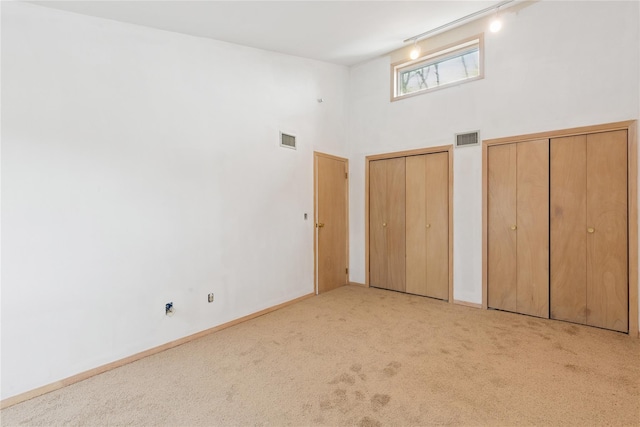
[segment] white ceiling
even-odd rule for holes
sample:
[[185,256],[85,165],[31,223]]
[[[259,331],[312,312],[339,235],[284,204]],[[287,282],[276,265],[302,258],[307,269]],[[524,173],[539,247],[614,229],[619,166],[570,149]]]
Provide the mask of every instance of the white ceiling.
[[257,1],[170,1],[138,0],[134,1],[37,1],[31,2],[39,5],[171,31],[230,42],[237,44],[350,66],[387,53],[403,46],[404,40],[500,2],[498,1]]

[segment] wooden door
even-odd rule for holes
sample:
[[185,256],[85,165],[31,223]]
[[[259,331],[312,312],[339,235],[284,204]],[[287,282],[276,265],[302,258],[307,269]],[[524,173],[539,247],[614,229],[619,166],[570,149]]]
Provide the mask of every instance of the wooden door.
[[552,139],[550,150],[550,216],[551,262],[550,296],[551,318],[585,324],[587,307],[586,294],[587,277],[586,264],[587,213],[586,200],[587,164],[586,135],[579,135]]
[[369,213],[370,217],[369,222],[370,249],[369,254],[369,261],[370,274],[369,285],[375,287],[386,287],[388,272],[388,263],[386,251],[386,229],[383,225],[386,220],[386,194],[387,190],[386,179],[386,165],[384,160],[378,160],[369,162]]
[[488,147],[488,194],[487,203],[488,215],[487,219],[488,225],[488,307],[515,312],[517,308],[516,229],[516,198],[517,178],[516,173],[517,151],[516,144],[507,144]]
[[410,156],[406,160],[406,292],[424,296],[428,295],[427,284],[427,231],[426,227],[427,221],[427,155]]
[[516,312],[544,318],[549,318],[549,143],[548,139],[516,143],[517,158],[516,167],[516,240]]
[[547,139],[489,147],[488,155],[488,307],[541,317],[549,317],[549,241],[548,237],[549,229],[548,213],[549,201],[549,144]]
[[426,173],[427,191],[426,196],[427,222],[426,226],[427,236],[427,296],[445,300],[449,300],[449,186],[449,165],[448,152],[429,154],[426,159]]
[[448,259],[448,211],[449,207],[448,186],[449,173],[448,168],[448,152],[415,156],[406,158],[406,272],[406,292],[447,300],[449,296]]
[[627,172],[627,134],[625,130],[552,139],[551,147],[551,318],[621,331],[628,331],[628,275]]
[[586,187],[586,223],[587,227],[586,240],[587,281],[586,286],[586,324],[624,332],[628,331],[628,258],[627,227],[627,135],[626,130],[612,132],[589,134],[586,138],[586,162],[587,166]]
[[387,200],[388,216],[386,221],[387,245],[387,251],[389,260],[388,269],[388,289],[404,292],[406,287],[405,280],[406,269],[405,256],[406,251],[405,238],[406,234],[405,221],[405,206],[406,200],[405,193],[406,187],[405,158],[384,160],[387,164]]
[[371,161],[369,165],[370,203],[370,286],[405,292],[405,157],[399,158]]
[[325,292],[347,284],[348,249],[347,244],[347,193],[347,160],[328,156],[316,153],[315,157],[316,161],[317,204],[316,209],[317,255],[316,265],[317,273],[318,293]]

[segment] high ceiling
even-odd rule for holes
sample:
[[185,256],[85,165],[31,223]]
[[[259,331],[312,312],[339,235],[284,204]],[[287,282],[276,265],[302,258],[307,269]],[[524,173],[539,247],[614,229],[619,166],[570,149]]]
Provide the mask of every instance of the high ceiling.
[[499,1],[272,1],[172,1],[139,0],[135,1],[35,1],[31,3],[58,9],[202,37],[349,66],[377,57],[403,46],[403,40],[498,3]]

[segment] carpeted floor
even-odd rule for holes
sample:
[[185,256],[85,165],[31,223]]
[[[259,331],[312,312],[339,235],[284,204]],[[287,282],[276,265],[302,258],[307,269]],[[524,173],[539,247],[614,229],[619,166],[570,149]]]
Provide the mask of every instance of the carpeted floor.
[[393,292],[349,286],[315,297],[272,313],[9,408],[0,412],[1,425],[123,425],[170,426],[325,425],[391,426],[444,424],[463,425],[640,425],[640,340],[617,333],[588,327],[501,312],[480,310]]

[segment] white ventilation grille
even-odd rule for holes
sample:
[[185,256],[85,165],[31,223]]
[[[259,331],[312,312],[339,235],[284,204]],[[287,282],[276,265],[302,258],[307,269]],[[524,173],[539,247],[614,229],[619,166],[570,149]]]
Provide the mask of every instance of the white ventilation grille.
[[280,132],[280,146],[283,147],[292,149],[296,149],[296,138],[294,135],[286,134],[287,133]]
[[475,132],[460,133],[455,135],[455,147],[461,147],[474,146],[479,144],[479,131],[473,131]]

